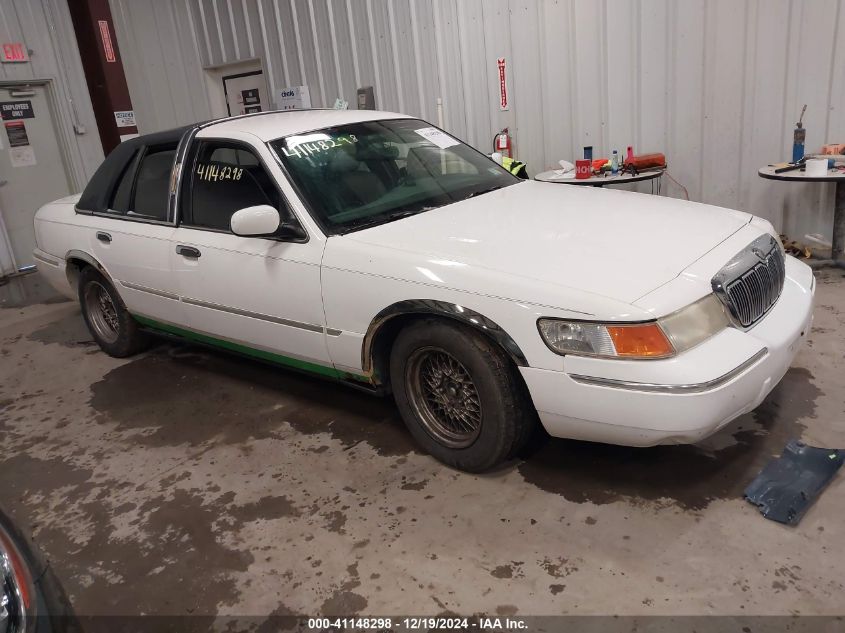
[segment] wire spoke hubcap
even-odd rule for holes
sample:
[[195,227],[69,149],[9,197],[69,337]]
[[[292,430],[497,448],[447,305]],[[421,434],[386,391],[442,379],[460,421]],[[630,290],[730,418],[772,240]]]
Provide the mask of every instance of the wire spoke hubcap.
[[111,296],[103,285],[93,280],[85,289],[85,307],[91,324],[97,335],[108,343],[115,343],[119,336],[120,327],[116,308]]
[[480,434],[482,419],[482,409],[478,392],[468,371],[457,359],[442,349],[431,347],[417,349],[409,359],[406,371],[406,388],[412,407],[428,433],[440,443],[453,448],[461,448],[471,445]]

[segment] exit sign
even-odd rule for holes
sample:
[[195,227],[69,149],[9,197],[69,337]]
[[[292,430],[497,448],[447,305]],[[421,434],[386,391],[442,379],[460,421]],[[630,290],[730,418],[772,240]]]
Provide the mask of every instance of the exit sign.
[[20,63],[29,61],[29,57],[27,49],[23,43],[17,42],[13,43],[3,43],[0,47],[0,60],[4,63]]

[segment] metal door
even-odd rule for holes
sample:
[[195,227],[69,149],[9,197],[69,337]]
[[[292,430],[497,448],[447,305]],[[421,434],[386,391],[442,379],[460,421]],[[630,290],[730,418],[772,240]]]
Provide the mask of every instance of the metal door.
[[63,159],[46,85],[12,86],[0,86],[0,110],[3,128],[0,133],[0,252],[11,246],[11,253],[0,253],[0,277],[34,263],[32,252],[35,247],[33,220],[35,213],[42,205],[71,193],[71,186]]
[[271,109],[266,93],[265,83],[262,70],[244,73],[224,76],[223,83],[229,117],[263,111]]

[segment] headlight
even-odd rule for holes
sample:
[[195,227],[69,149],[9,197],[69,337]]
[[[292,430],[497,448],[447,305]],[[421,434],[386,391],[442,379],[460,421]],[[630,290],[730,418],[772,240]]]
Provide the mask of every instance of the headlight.
[[654,321],[643,323],[601,323],[542,318],[538,320],[538,329],[546,345],[555,353],[612,358],[645,359],[666,358],[690,349],[731,324],[721,302],[715,295],[711,294],[702,299],[670,315]]
[[673,355],[675,351],[667,336],[656,322],[633,324],[609,324],[567,321],[555,319],[539,319],[538,324],[539,330],[546,344],[556,353],[606,357],[649,358],[663,358]]
[[679,353],[697,345],[730,325],[730,321],[724,306],[715,294],[711,294],[672,314],[662,318],[658,322],[669,337],[675,349]]

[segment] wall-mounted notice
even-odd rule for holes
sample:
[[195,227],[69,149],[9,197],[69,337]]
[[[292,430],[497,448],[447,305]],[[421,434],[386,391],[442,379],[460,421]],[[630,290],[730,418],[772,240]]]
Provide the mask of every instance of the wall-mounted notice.
[[0,60],[3,63],[24,63],[29,61],[29,53],[25,45],[20,42],[14,42],[10,43],[3,43],[0,47]]
[[256,87],[251,89],[241,91],[241,95],[243,104],[247,106],[251,105],[255,105],[260,103],[260,98],[259,91]]
[[497,73],[499,89],[499,104],[501,112],[509,110],[509,101],[506,68],[506,58],[497,58]]
[[104,20],[97,20],[106,61],[112,63],[116,62],[116,58],[114,48],[112,42],[108,21]]
[[26,119],[30,119],[34,118],[34,114],[31,101],[27,100],[25,101],[0,102],[0,117],[4,120]]
[[10,149],[10,159],[13,167],[23,167],[36,165],[36,161],[33,148],[28,145],[23,147],[15,147]]
[[24,121],[9,121],[4,124],[9,141],[9,144],[11,148],[25,146],[30,145]]
[[135,115],[134,110],[129,111],[115,111],[114,113],[116,124],[118,128],[131,127],[136,127]]

